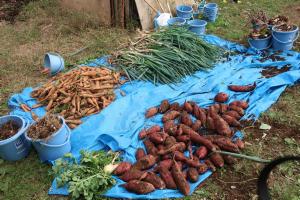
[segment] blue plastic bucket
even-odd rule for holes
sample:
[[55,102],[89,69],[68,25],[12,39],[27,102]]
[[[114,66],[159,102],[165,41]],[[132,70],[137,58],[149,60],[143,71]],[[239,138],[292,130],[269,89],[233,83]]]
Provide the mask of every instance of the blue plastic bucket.
[[50,69],[50,73],[52,76],[55,75],[60,72],[64,70],[64,60],[60,55],[56,53],[53,53],[49,52],[51,53],[46,53],[44,59],[44,67]]
[[68,127],[68,136],[66,140],[61,144],[59,145],[51,145],[41,142],[37,142],[33,143],[34,148],[35,148],[38,153],[40,160],[43,162],[50,160],[55,160],[64,156],[65,154],[70,152],[71,150],[71,143],[70,141],[71,131]]
[[181,26],[185,25],[186,21],[184,18],[178,17],[172,17],[174,18],[170,18],[167,23],[168,23],[169,26]]
[[205,33],[207,22],[205,20],[194,19],[196,20],[191,20],[187,22],[189,26],[189,30],[197,34],[198,35],[206,34]]
[[206,20],[210,22],[214,22],[216,20],[218,12],[218,5],[215,3],[209,3],[204,6],[204,11],[203,15]]
[[19,131],[13,136],[5,140],[0,140],[0,157],[5,160],[12,161],[14,161],[22,159],[27,156],[30,150],[31,144],[30,142],[25,139],[24,133],[29,126],[29,124],[22,118],[18,116],[14,115],[9,115],[1,117],[0,118],[0,126],[1,126],[10,121],[13,121],[18,127],[19,125]]
[[190,19],[192,16],[193,10],[192,6],[184,5],[178,5],[180,6],[176,6],[176,9],[177,17],[180,17],[186,19]]
[[193,12],[193,19],[198,19],[200,16],[200,12],[198,10],[197,12]]
[[262,50],[270,48],[272,44],[272,38],[270,35],[269,37],[262,39],[256,39],[248,38],[248,42],[250,46],[251,47],[257,50]]
[[280,51],[288,50],[292,49],[294,42],[298,39],[299,33],[299,28],[296,26],[294,26],[294,30],[292,31],[278,31],[276,30],[277,26],[273,26],[272,29],[272,38],[273,36],[272,44],[273,42],[272,47],[275,50],[282,50]]
[[33,143],[37,143],[42,142],[51,145],[59,145],[63,143],[68,137],[69,133],[69,129],[66,123],[65,122],[64,118],[63,118],[59,116],[59,118],[61,122],[61,126],[59,130],[54,133],[48,138],[44,139],[34,140],[27,135],[27,131],[25,134],[26,139],[32,142]]

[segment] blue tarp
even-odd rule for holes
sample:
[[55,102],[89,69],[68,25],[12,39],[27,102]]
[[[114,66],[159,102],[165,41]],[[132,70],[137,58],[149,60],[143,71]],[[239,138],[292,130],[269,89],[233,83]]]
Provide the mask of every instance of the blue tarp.
[[[104,149],[111,149],[115,151],[122,150],[124,160],[134,162],[135,160],[135,150],[139,147],[143,147],[142,142],[138,140],[138,134],[141,129],[156,124],[160,124],[160,116],[145,120],[144,113],[147,108],[158,105],[163,99],[168,99],[172,102],[178,102],[182,103],[186,100],[193,100],[200,106],[206,107],[213,103],[213,98],[217,92],[224,92],[228,93],[230,97],[229,102],[236,100],[248,100],[250,105],[246,112],[245,118],[257,119],[261,113],[267,110],[271,105],[277,101],[280,95],[286,87],[295,84],[300,78],[300,57],[299,53],[291,51],[279,54],[279,56],[284,57],[286,61],[276,61],[268,60],[263,63],[259,61],[261,55],[238,44],[232,43],[212,35],[207,35],[203,38],[211,43],[239,53],[228,57],[228,60],[218,62],[212,70],[205,72],[201,71],[192,76],[187,77],[180,83],[171,86],[163,85],[156,86],[151,83],[139,81],[129,82],[123,85],[115,91],[117,99],[100,113],[83,119],[84,123],[72,131],[71,142],[73,155],[78,156],[81,149],[95,150]],[[106,193],[104,196],[118,198],[155,199],[178,197],[184,197],[176,190],[157,190],[147,195],[138,195],[129,193],[119,185],[124,183],[117,178],[117,184]],[[20,102],[32,106],[37,102],[29,96],[33,88],[26,88],[19,94],[13,95],[9,101],[9,105],[12,110],[11,114],[21,115],[32,121],[30,114],[22,111],[19,106]],[[280,68],[288,64],[292,67],[288,71],[271,78],[267,79],[262,76],[260,72],[265,67],[275,66]],[[232,92],[227,89],[227,85],[232,84],[238,84],[242,85],[251,84],[257,82],[257,87],[253,92],[245,93]],[[56,188],[55,180],[48,194],[57,194],[68,195],[67,188]],[[191,191],[193,192],[199,184],[212,173],[209,171],[200,177],[197,183],[191,184]],[[106,56],[89,64],[92,66],[97,66],[106,63]],[[44,108],[38,108],[33,110],[38,116],[42,116],[46,113]],[[120,93],[120,89],[127,94],[123,97]],[[238,137],[242,137],[242,133],[237,133]]]

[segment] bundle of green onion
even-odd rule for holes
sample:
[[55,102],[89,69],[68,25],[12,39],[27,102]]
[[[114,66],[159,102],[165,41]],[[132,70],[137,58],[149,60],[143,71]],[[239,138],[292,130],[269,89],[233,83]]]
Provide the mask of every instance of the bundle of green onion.
[[216,61],[222,54],[222,50],[221,49],[206,42],[201,39],[196,35],[185,28],[181,27],[176,27],[174,28],[167,28],[143,37],[125,49],[119,51],[115,57],[115,64],[123,71],[124,71],[130,80],[141,80],[150,81],[155,84],[157,83],[168,84],[178,82],[186,76],[194,74],[196,71],[211,68]]

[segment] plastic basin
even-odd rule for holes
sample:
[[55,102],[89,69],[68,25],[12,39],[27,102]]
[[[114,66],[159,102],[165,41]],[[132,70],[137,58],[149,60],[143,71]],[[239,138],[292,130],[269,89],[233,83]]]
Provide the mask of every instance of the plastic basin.
[[290,31],[280,31],[276,30],[278,26],[273,26],[272,29],[272,48],[275,50],[282,50],[280,51],[288,50],[292,49],[294,42],[298,39],[299,33],[299,28],[296,26],[294,26],[294,30]]
[[262,39],[255,39],[249,38],[248,41],[249,45],[253,48],[257,50],[261,50],[270,48],[272,44],[271,41],[272,43],[272,39],[270,35],[269,37]]
[[28,155],[30,150],[31,144],[29,141],[27,141],[24,134],[29,125],[23,118],[15,115],[6,115],[8,116],[4,116],[0,117],[0,127],[4,124],[9,121],[13,121],[15,123],[20,127],[18,132],[13,136],[5,140],[0,140],[0,157],[5,160],[12,161],[16,161],[24,158]]
[[186,19],[190,19],[192,16],[193,10],[192,6],[184,5],[178,5],[180,6],[176,6],[176,11],[177,17],[180,17]]
[[181,26],[185,25],[186,21],[184,18],[178,17],[173,17],[175,18],[170,18],[167,22],[169,26]]
[[205,33],[207,22],[205,20],[194,19],[196,20],[191,20],[187,22],[189,26],[189,30],[197,34],[198,35],[206,34]]
[[50,52],[51,53],[46,53],[44,59],[44,67],[50,69],[50,73],[52,76],[55,75],[60,72],[64,70],[64,60],[59,54]]

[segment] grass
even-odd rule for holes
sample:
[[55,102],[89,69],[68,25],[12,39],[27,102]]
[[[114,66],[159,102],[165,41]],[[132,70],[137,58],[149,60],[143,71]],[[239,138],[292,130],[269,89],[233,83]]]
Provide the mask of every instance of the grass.
[[[85,14],[69,11],[59,7],[56,0],[36,0],[28,4],[19,15],[15,24],[0,23],[0,115],[9,112],[6,103],[8,98],[11,94],[21,91],[24,87],[33,86],[44,81],[48,78],[40,75],[39,71],[42,65],[44,52],[55,51],[63,55],[69,68],[79,63],[83,63],[92,58],[111,53],[120,43],[129,39],[132,33],[128,31],[114,28],[100,27],[92,17]],[[263,131],[255,127],[249,127],[244,130],[245,138],[248,143],[243,153],[259,156],[265,158],[273,158],[282,154],[300,154],[299,139],[300,122],[299,118],[300,114],[299,85],[286,90],[278,102],[259,119],[273,127],[270,131]],[[12,163],[0,161],[0,200],[31,199],[67,199],[63,197],[47,196],[47,191],[51,184],[52,178],[48,173],[50,166],[39,162],[36,153],[32,152],[29,157],[22,161]],[[298,0],[275,0],[271,2],[266,0],[243,0],[241,4],[228,3],[218,0],[220,8],[220,15],[216,23],[208,25],[208,32],[221,36],[227,39],[241,43],[245,43],[249,28],[245,25],[247,20],[247,13],[250,9],[261,8],[267,11],[271,16],[280,12],[291,16],[295,23],[299,25],[299,17],[292,17],[297,15],[296,9],[300,4]],[[256,192],[256,179],[263,165],[244,160],[240,160],[235,166],[225,168],[220,170],[207,180],[205,184],[191,196],[185,199],[257,199]],[[274,199],[297,199],[299,192],[297,188],[299,181],[295,169],[295,163],[281,166],[280,172],[276,171],[273,175],[271,186]],[[89,47],[75,56],[69,55],[84,47]]]

